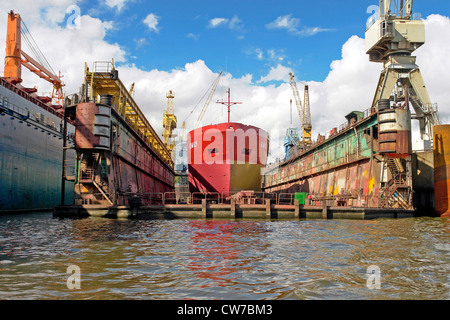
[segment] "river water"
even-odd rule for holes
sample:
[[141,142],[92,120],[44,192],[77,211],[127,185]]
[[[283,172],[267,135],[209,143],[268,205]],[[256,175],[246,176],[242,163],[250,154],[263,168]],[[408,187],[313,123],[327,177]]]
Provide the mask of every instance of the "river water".
[[[308,299],[355,299],[359,300],[390,299],[450,299],[450,220],[441,218],[384,219],[367,221],[351,220],[288,220],[284,221],[254,220],[122,220],[99,218],[73,219],[56,219],[49,213],[40,213],[0,216],[0,299],[209,299],[243,300]],[[71,273],[68,266],[75,266],[79,272]]]

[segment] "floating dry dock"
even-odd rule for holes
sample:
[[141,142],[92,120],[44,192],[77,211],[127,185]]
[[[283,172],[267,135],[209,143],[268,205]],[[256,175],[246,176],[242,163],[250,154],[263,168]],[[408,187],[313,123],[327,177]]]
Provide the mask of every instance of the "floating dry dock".
[[145,206],[138,208],[131,208],[128,206],[104,206],[100,205],[60,206],[54,208],[54,217],[65,218],[101,217],[112,218],[155,219],[275,219],[351,219],[364,220],[382,218],[409,218],[414,216],[414,210],[396,209],[386,209],[382,210],[375,208],[365,208],[361,207],[357,208],[338,206],[323,206],[323,207],[304,205],[300,205],[298,199],[292,204],[277,204],[268,199],[263,204],[238,204],[233,201],[228,204],[218,204],[208,203],[204,198],[200,204],[172,204]]
[[[305,102],[301,103],[292,73],[291,82],[302,126],[302,139],[296,134],[298,128],[289,128],[285,141],[287,155],[284,161],[266,167],[262,173],[261,184],[248,191],[218,181],[225,176],[228,182],[228,174],[221,171],[219,176],[215,176],[215,165],[205,169],[199,188],[182,204],[177,197],[168,197],[174,188],[174,172],[170,154],[153,130],[146,130],[146,120],[139,121],[133,120],[140,114],[133,111],[133,100],[124,104],[121,96],[128,96],[125,90],[115,90],[113,95],[106,84],[116,77],[116,71],[95,76],[86,69],[85,89],[96,92],[85,97],[85,101],[91,106],[90,119],[108,118],[101,111],[105,106],[117,111],[111,114],[125,115],[125,121],[117,120],[111,132],[108,120],[97,124],[92,135],[91,121],[85,121],[84,106],[76,106],[76,115],[81,126],[76,126],[75,147],[78,156],[76,165],[74,206],[59,206],[54,209],[54,215],[61,217],[93,216],[139,218],[188,218],[269,219],[334,218],[353,219],[398,218],[424,214],[450,215],[450,148],[447,139],[450,128],[440,127],[437,104],[432,103],[413,52],[425,43],[425,24],[412,13],[412,0],[391,7],[392,1],[380,1],[379,17],[368,24],[365,35],[366,49],[370,61],[384,64],[371,105],[365,111],[353,111],[347,114],[345,123],[312,140],[308,90],[305,86]],[[120,147],[136,145],[127,141],[128,134],[116,135],[119,127],[128,123],[138,133],[132,142],[142,135],[155,144],[150,162],[133,148],[123,151]],[[218,149],[223,143],[217,143],[218,148],[200,139],[188,144],[188,152],[196,147],[202,155],[209,152],[211,163],[222,158]],[[422,152],[414,152],[412,146],[412,120],[418,121]],[[77,142],[96,135],[106,143],[94,148]],[[247,147],[245,137],[240,140],[243,145],[238,154],[249,155],[258,148],[259,143],[252,147]],[[262,197],[247,198],[230,197],[230,191],[253,193]],[[106,93],[115,97],[111,103],[101,103]],[[234,174],[242,181],[252,180],[249,174]],[[199,192],[218,195],[213,199],[194,195]],[[147,179],[134,178],[136,172],[140,173],[143,166]],[[199,169],[191,166],[188,171],[190,176]],[[128,166],[115,166],[116,158]],[[296,196],[300,194],[308,195],[300,201]],[[281,201],[285,194],[290,201]],[[98,94],[101,100],[95,104]],[[213,187],[216,182],[221,188]]]

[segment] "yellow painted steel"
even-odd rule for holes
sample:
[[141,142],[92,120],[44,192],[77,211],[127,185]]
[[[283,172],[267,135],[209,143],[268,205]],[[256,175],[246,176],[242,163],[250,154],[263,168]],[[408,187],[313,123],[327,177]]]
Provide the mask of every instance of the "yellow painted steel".
[[163,135],[164,143],[170,152],[175,148],[175,144],[172,140],[173,135],[173,131],[177,126],[177,119],[174,114],[173,99],[175,97],[171,89],[166,96],[168,100],[167,104],[167,108],[163,115]]
[[116,70],[114,66],[114,61],[110,62],[98,61],[94,63],[92,72],[85,62],[85,82],[88,87],[86,89],[90,101],[97,102],[100,95],[107,94],[113,96],[113,108],[144,140],[153,151],[165,162],[173,168],[173,162],[171,153],[150,124],[132,97],[131,92],[134,86],[134,83],[131,90],[127,90],[119,78],[115,76]]
[[306,104],[302,105],[299,94],[296,82],[295,81],[295,76],[291,73],[289,73],[290,77],[290,85],[293,93],[297,108],[303,132],[302,139],[303,143],[311,143],[311,132],[312,128],[310,112],[309,95],[309,90],[308,86],[305,86],[305,93],[304,95],[305,103]]

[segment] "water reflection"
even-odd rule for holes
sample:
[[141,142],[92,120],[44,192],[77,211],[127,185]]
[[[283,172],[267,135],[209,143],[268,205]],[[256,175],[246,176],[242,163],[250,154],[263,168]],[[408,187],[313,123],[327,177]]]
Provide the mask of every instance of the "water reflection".
[[[30,215],[0,216],[0,299],[267,299],[450,299],[450,223],[448,219],[421,218],[394,220],[354,221],[348,220],[259,221],[255,220],[118,220],[94,218],[84,219],[53,219],[51,213]],[[73,263],[81,268],[81,290],[68,290],[66,269]],[[381,290],[370,290],[366,287],[367,269],[371,265],[377,265],[381,271]]]
[[232,239],[232,231],[233,225],[225,221],[191,221],[188,226],[191,233],[191,242],[188,248],[196,253],[186,261],[186,267],[194,272],[195,276],[201,279],[206,279],[213,280],[202,285],[201,287],[211,286],[215,283],[220,286],[224,286],[236,277],[226,278],[227,275],[235,273],[237,267],[233,262],[241,252],[235,246]]
[[[202,288],[214,286],[226,286],[236,282],[240,273],[250,272],[251,267],[251,263],[255,263],[258,259],[248,253],[251,251],[259,252],[269,245],[265,244],[263,235],[268,231],[264,223],[241,221],[237,222],[221,220],[214,220],[210,221],[190,221],[187,227],[188,231],[191,235],[189,249],[196,253],[186,261],[186,267],[194,272],[195,276],[201,279],[206,279],[211,281],[206,282],[201,286]],[[255,233],[259,236],[254,237]]]

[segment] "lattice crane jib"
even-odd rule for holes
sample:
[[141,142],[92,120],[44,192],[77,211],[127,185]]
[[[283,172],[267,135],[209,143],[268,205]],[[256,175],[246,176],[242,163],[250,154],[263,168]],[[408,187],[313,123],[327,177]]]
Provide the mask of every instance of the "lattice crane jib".
[[300,120],[300,123],[302,127],[302,141],[307,143],[311,142],[311,132],[312,128],[310,115],[309,96],[309,91],[307,92],[308,88],[305,87],[305,99],[307,95],[308,104],[302,105],[302,104],[297,86],[295,79],[294,80],[295,76],[291,73],[289,73],[290,77],[290,83],[294,98],[299,116]]
[[221,71],[219,75],[214,82],[212,86],[210,91],[205,103],[197,120],[195,124],[195,128],[198,128],[200,125],[208,107],[211,100],[215,92],[223,72]]
[[163,115],[163,139],[164,143],[171,152],[174,148],[175,144],[172,140],[173,136],[173,131],[177,126],[177,119],[174,113],[173,100],[175,98],[174,94],[171,89],[166,95],[167,101],[167,107]]

